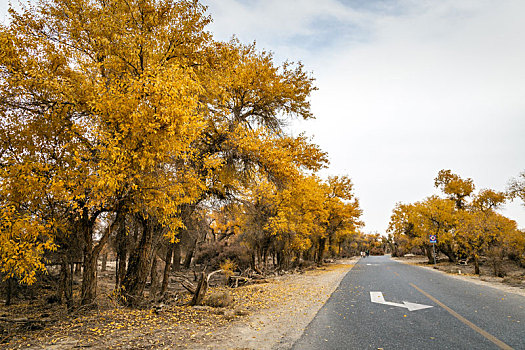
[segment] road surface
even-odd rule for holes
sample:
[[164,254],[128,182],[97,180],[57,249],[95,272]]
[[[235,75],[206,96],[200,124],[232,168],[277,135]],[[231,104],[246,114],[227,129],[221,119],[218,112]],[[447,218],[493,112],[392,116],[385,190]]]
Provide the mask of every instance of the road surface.
[[388,350],[403,349],[525,349],[525,297],[450,277],[439,272],[397,262],[387,256],[371,257],[361,258],[356,266],[346,275],[339,286],[306,329],[303,335],[294,345],[296,350],[319,349],[383,349]]

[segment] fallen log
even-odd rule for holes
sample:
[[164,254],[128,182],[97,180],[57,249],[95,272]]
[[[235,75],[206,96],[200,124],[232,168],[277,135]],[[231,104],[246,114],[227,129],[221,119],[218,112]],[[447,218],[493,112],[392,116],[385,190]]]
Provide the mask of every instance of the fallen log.
[[22,318],[14,318],[0,317],[0,321],[12,323],[44,323],[47,321],[43,320],[39,319],[39,320],[34,319]]
[[192,294],[195,294],[196,288],[193,283],[188,280],[188,279],[181,277],[176,277],[175,280],[176,281],[181,284],[182,287]]
[[51,321],[49,320],[36,319],[22,318],[16,318],[0,317],[0,322],[6,322],[12,324],[16,324],[15,328],[16,327],[21,327],[26,330],[39,330],[44,329],[45,325]]
[[232,288],[236,288],[240,286],[238,285],[244,285],[251,282],[252,280],[251,278],[242,276],[229,276],[228,279],[228,286]]

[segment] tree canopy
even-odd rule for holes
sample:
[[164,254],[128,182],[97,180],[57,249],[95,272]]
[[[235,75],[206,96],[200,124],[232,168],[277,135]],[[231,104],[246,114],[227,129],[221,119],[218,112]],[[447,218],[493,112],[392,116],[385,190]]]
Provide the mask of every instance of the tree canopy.
[[[164,249],[169,259],[183,240],[187,245],[186,257],[190,262],[202,231],[209,231],[209,219],[216,217],[217,230],[228,231],[228,227],[239,227],[234,234],[246,241],[254,256],[266,257],[270,248],[287,265],[296,255],[321,261],[327,244],[331,248],[358,230],[360,211],[349,177],[331,178],[324,182],[314,174],[328,164],[326,153],[302,134],[293,137],[282,128],[293,118],[312,119],[309,97],[315,89],[314,80],[301,63],[276,63],[272,54],[234,39],[228,42],[215,41],[205,27],[212,20],[198,1],[153,0],[41,0],[34,6],[29,3],[18,12],[10,8],[11,22],[0,28],[0,213],[0,265],[5,278],[12,278],[31,285],[48,264],[60,265],[63,278],[59,293],[72,305],[70,266],[81,261],[83,266],[81,302],[89,305],[96,296],[97,258],[108,243],[116,247],[118,268],[116,287],[130,304],[141,299],[152,262]],[[235,225],[223,215],[226,208],[235,208]]]
[[516,222],[501,215],[497,211],[509,198],[508,194],[490,189],[482,189],[478,193],[474,192],[474,183],[472,179],[464,179],[448,170],[441,170],[435,180],[435,185],[441,189],[445,197],[433,196],[429,197],[423,201],[410,204],[398,203],[392,214],[388,230],[397,244],[395,254],[400,254],[413,248],[419,248],[425,251],[430,261],[433,260],[429,235],[435,235],[437,239],[436,248],[454,262],[459,259],[473,259],[475,266],[475,270],[479,275],[479,261],[482,255],[487,256],[492,260],[495,275],[502,275],[501,260],[507,255],[519,260],[525,248],[524,241],[525,235],[523,231],[518,230]]

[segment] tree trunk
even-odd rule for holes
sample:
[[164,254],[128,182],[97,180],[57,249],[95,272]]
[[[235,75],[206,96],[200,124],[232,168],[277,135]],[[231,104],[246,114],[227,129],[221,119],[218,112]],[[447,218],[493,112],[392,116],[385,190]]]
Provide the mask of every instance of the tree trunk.
[[141,219],[143,230],[139,243],[130,255],[128,268],[125,276],[122,282],[123,287],[127,298],[126,303],[129,305],[137,305],[142,299],[145,286],[147,279],[150,266],[150,260],[152,248],[152,242],[154,227],[154,225],[151,219]]
[[125,214],[122,214],[117,223],[118,224],[116,238],[116,252],[117,256],[116,260],[117,264],[116,269],[116,278],[115,289],[119,288],[123,279],[126,273],[127,267],[128,243],[128,237],[126,233]]
[[190,306],[201,305],[204,299],[208,286],[207,276],[204,270],[201,274],[195,293],[190,303]]
[[173,255],[172,270],[175,271],[180,271],[181,267],[181,246],[180,241],[175,243],[174,244],[173,251]]
[[115,289],[119,288],[122,281],[125,275],[126,271],[127,256],[127,252],[119,252],[121,253],[117,253],[116,262],[116,268],[115,275],[116,279],[115,284]]
[[318,247],[317,258],[317,265],[321,265],[323,261],[323,257],[324,251],[325,250],[326,238],[320,238]]
[[503,253],[503,249],[499,247],[494,247],[489,249],[489,253],[491,257],[492,261],[493,269],[493,273],[495,277],[504,277],[505,274],[502,268]]
[[92,304],[95,300],[96,296],[97,282],[97,263],[99,255],[109,238],[109,236],[115,222],[109,225],[97,244],[94,247],[93,234],[93,228],[95,221],[99,214],[94,214],[89,220],[86,213],[84,213],[84,218],[85,218],[82,229],[83,230],[84,246],[84,255],[81,294],[81,305],[87,305]]
[[439,250],[445,254],[448,258],[450,262],[455,263],[456,263],[456,257],[454,252],[450,244],[445,244],[440,246]]
[[259,270],[263,269],[262,261],[263,263],[262,254],[262,249],[261,247],[257,247],[257,251],[256,249],[257,255],[257,267]]
[[97,279],[97,256],[91,247],[92,243],[91,241],[90,243],[86,245],[86,249],[84,251],[84,262],[82,278],[81,300],[81,304],[85,305],[93,303],[96,297]]
[[151,299],[155,298],[158,289],[159,279],[157,268],[158,268],[158,258],[155,253],[153,254],[150,278],[150,291],[149,295]]
[[266,248],[264,248],[262,254],[263,264],[263,268],[265,272],[268,270],[268,249]]
[[65,301],[68,310],[72,309],[73,303],[73,264],[66,257],[62,257],[59,287],[57,293],[57,298],[60,302]]
[[328,237],[329,248],[330,258],[334,258],[335,256],[334,245],[333,238],[334,240],[334,235],[332,232]]
[[472,258],[474,259],[475,273],[475,274],[479,275],[480,274],[480,270],[478,258],[476,255]]
[[6,306],[10,306],[12,302],[12,297],[14,292],[15,286],[15,282],[14,278],[8,278],[6,282],[6,299],[5,304]]
[[89,219],[87,210],[84,210],[81,228],[81,232],[83,240],[83,267],[81,293],[81,304],[83,305],[92,304],[96,297],[97,273],[96,258],[94,255],[92,225],[95,221]]
[[430,264],[434,263],[433,249],[429,246],[425,246],[424,249],[426,253],[428,260],[428,264]]
[[82,274],[82,263],[73,263],[72,267],[75,276],[81,276]]
[[173,251],[174,248],[172,244],[169,244],[167,250],[163,275],[163,278],[161,286],[161,291],[160,293],[163,297],[167,290],[169,283],[169,273],[171,266]]
[[190,268],[192,259],[196,248],[196,240],[192,240],[187,252],[186,255],[184,262],[184,267],[185,269],[189,269]]
[[104,272],[107,270],[107,262],[108,254],[106,251],[102,256],[101,271]]

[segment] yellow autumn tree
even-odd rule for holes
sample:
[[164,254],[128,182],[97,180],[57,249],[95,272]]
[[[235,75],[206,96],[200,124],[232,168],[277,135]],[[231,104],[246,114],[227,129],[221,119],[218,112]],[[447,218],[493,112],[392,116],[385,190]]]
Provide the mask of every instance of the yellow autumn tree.
[[281,257],[284,266],[288,266],[293,261],[302,259],[306,255],[310,258],[315,258],[320,237],[323,230],[322,225],[327,220],[328,216],[326,209],[323,205],[325,199],[326,187],[318,177],[314,176],[297,176],[289,186],[279,192],[279,204],[275,216],[269,220],[268,225],[271,231],[272,235],[276,238],[278,243],[277,247]]
[[391,216],[387,230],[388,234],[392,236],[391,240],[393,247],[392,256],[402,256],[410,251],[417,246],[415,241],[416,235],[414,224],[411,220],[413,205],[410,204],[396,203]]
[[[185,160],[185,164],[191,168],[195,177],[206,186],[199,197],[190,207],[196,207],[210,200],[226,202],[242,196],[252,184],[260,178],[268,178],[273,182],[282,184],[295,176],[294,165],[289,162],[295,162],[298,166],[310,169],[318,169],[326,163],[326,154],[304,136],[290,137],[281,127],[292,118],[311,118],[309,95],[314,89],[313,80],[304,70],[300,64],[287,63],[281,66],[275,65],[272,54],[257,51],[254,45],[243,45],[237,39],[229,42],[210,42],[202,52],[203,60],[193,68],[203,88],[199,96],[203,113],[206,115],[204,127],[200,137],[191,144],[196,156]],[[196,237],[192,237],[191,247],[195,247]],[[193,255],[193,249],[189,248],[188,256]],[[177,245],[173,243],[172,248],[176,249]]]
[[473,259],[476,274],[480,274],[479,261],[482,254],[487,254],[492,264],[494,276],[503,276],[504,272],[501,268],[501,262],[505,254],[504,245],[505,240],[511,236],[516,234],[517,227],[514,221],[492,211],[476,211],[462,213],[457,229],[459,249]]
[[[206,204],[216,200],[219,207],[228,202],[238,201],[244,205],[244,234],[251,233],[252,246],[264,261],[271,248],[285,262],[288,252],[316,252],[320,261],[328,239],[330,248],[354,230],[360,213],[349,180],[341,179],[338,186],[347,188],[335,196],[331,181],[325,183],[311,175],[327,164],[327,155],[303,135],[289,136],[283,127],[293,118],[312,119],[309,98],[315,88],[313,79],[300,63],[276,64],[271,53],[256,50],[255,44],[245,45],[234,39],[228,42],[215,42],[204,28],[210,21],[199,1],[168,0],[40,0],[37,6],[28,5],[19,12],[11,10],[11,24],[0,28],[0,124],[0,202],[2,210],[1,241],[6,242],[0,263],[7,275],[31,284],[37,272],[43,270],[42,260],[50,250],[57,249],[51,258],[62,266],[63,294],[72,306],[72,278],[69,267],[76,261],[83,261],[80,303],[89,304],[96,298],[97,257],[111,236],[116,242],[118,262],[117,284],[129,304],[141,301],[150,267],[155,265],[160,239],[165,239],[166,257],[169,262],[181,235],[188,237],[196,213],[205,213]],[[193,244],[186,255],[191,263],[197,238],[191,237]],[[135,228],[136,239],[131,245],[126,231]],[[166,282],[170,265],[166,262],[164,275]],[[13,261],[19,262],[20,269],[13,269]],[[250,210],[257,212],[248,220]]]
[[479,259],[483,253],[488,255],[492,262],[493,266],[494,275],[502,275],[501,264],[504,253],[504,238],[512,234],[517,228],[515,222],[495,212],[506,200],[506,194],[486,189],[479,192],[473,199],[467,211],[460,212],[459,221],[456,232],[456,238],[458,242],[459,249],[474,260],[476,274],[480,274],[479,263]]
[[463,209],[466,205],[466,198],[470,196],[473,192],[475,188],[473,180],[469,178],[465,179],[461,178],[459,175],[455,174],[450,170],[440,170],[437,176],[434,181],[435,187],[440,189],[448,198],[454,201],[458,209]]
[[456,248],[453,236],[457,218],[456,217],[455,203],[448,199],[443,199],[436,196],[431,196],[424,201],[415,205],[415,209],[419,217],[419,226],[418,226],[421,242],[427,251],[430,251],[429,235],[435,235],[437,238],[436,248],[447,256],[451,262],[456,262]]
[[436,235],[438,239],[437,248],[447,255],[451,261],[455,261],[455,247],[453,237],[453,232],[455,225],[455,202],[448,199],[443,199],[436,196],[432,196],[421,202],[417,202],[409,205],[398,204],[395,209],[390,221],[389,228],[389,232],[393,233],[395,242],[401,243],[403,239],[408,239],[410,243],[409,247],[418,247],[424,250],[429,260],[429,263],[433,261],[433,249],[429,241],[429,235]]
[[430,262],[432,258],[428,241],[428,235],[433,234],[437,236],[437,249],[447,255],[452,262],[459,257],[473,260],[476,274],[480,274],[480,260],[482,256],[488,257],[495,275],[503,275],[502,264],[503,257],[508,256],[520,261],[523,249],[523,233],[517,229],[515,222],[496,212],[507,201],[507,194],[486,188],[474,194],[474,184],[472,179],[464,179],[448,170],[441,170],[435,180],[435,185],[441,189],[447,198],[441,198],[437,196],[431,196],[424,201],[411,204],[397,204],[391,217],[388,231],[393,235],[392,239],[395,250],[397,244],[402,246],[402,250],[406,251],[413,247],[418,247],[425,250]]
[[[327,246],[335,256],[335,247],[346,239],[353,236],[362,223],[358,220],[361,214],[358,202],[352,191],[352,184],[348,177],[332,177],[326,182],[313,175],[298,175],[285,186],[281,188],[268,182],[262,182],[254,196],[249,196],[254,200],[249,207],[248,221],[256,225],[254,232],[259,235],[256,243],[267,242],[262,248],[263,252],[268,249],[274,252],[281,267],[287,267],[293,262],[297,262],[303,259],[316,261],[321,264]],[[264,262],[264,252],[262,258]]]
[[362,213],[357,199],[353,191],[353,185],[349,176],[336,176],[328,178],[327,185],[327,192],[325,195],[324,205],[328,213],[328,217],[324,226],[324,230],[328,240],[328,244],[331,256],[335,256],[335,246],[340,245],[346,239],[352,236],[363,224],[359,219]]
[[[186,1],[118,1],[50,0],[40,2],[38,7],[28,7],[20,13],[11,10],[12,22],[1,33],[2,100],[1,113],[4,128],[2,143],[7,151],[2,153],[4,196],[9,201],[14,194],[44,216],[75,223],[61,226],[66,229],[77,228],[75,232],[65,232],[61,234],[83,242],[84,271],[82,289],[82,303],[91,303],[96,294],[96,259],[110,232],[106,232],[98,243],[94,242],[94,228],[97,218],[104,212],[133,212],[144,227],[141,253],[129,260],[133,271],[125,283],[129,293],[140,296],[143,275],[147,267],[152,231],[160,226],[169,228],[163,232],[171,238],[182,223],[178,215],[179,204],[192,200],[202,188],[202,184],[185,170],[184,160],[193,156],[191,145],[204,126],[204,115],[198,108],[201,88],[193,68],[200,49],[209,38],[202,28],[208,23],[201,5]],[[21,189],[17,179],[22,173],[31,185]]]

